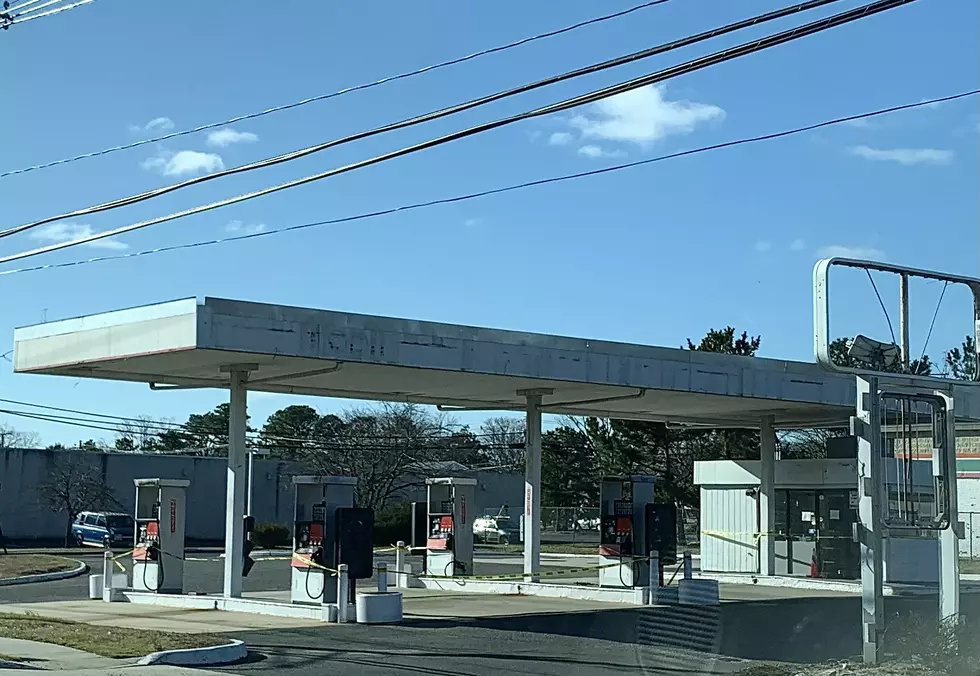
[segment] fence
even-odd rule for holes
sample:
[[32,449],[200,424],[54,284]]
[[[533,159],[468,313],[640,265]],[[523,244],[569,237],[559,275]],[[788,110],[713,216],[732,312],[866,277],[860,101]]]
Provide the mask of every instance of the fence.
[[[570,507],[542,506],[541,511],[542,529],[542,542],[599,544],[600,511],[599,507]],[[695,545],[699,543],[698,511],[688,507],[681,507],[678,514],[678,519],[683,529],[683,535],[680,539],[682,545]],[[980,518],[978,518],[978,528],[980,528]],[[978,547],[978,556],[980,556],[980,547]]]

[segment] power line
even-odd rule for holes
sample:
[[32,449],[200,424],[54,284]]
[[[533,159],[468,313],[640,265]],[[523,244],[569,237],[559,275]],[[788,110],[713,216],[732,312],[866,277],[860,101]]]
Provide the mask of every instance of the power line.
[[[452,115],[537,89],[648,58],[729,33],[835,2],[840,0],[810,0],[804,3],[785,8],[619,57],[482,97],[338,139],[304,148],[236,167],[189,179],[178,183],[81,209],[48,217],[0,231],[0,239],[52,222],[94,214],[152,199],[187,187],[229,176],[289,162],[321,151],[388,132],[413,126]],[[510,123],[497,121],[481,131]],[[596,96],[594,92],[583,97],[581,103],[591,102],[590,96]],[[524,115],[530,117],[547,113],[533,111]],[[616,93],[612,87],[606,96]]]
[[[40,416],[53,422],[64,421],[76,421],[101,425],[112,425],[116,427],[101,428],[122,433],[132,433],[134,424],[146,430],[172,431],[198,435],[211,433],[190,428],[187,423],[179,423],[168,421],[108,414],[0,398],[0,402],[20,406],[24,406],[61,413],[74,414],[69,416],[0,409],[0,413],[13,415]],[[447,427],[415,437],[400,435],[378,435],[358,434],[357,439],[363,441],[388,441],[406,439],[452,440],[454,432],[458,431]],[[288,443],[312,443],[314,439],[267,434],[257,430],[246,432],[248,438],[254,441],[270,441]],[[479,434],[470,432],[469,435],[477,439],[495,436],[491,433]],[[213,434],[218,437],[227,437],[227,430]],[[103,420],[90,420],[86,418],[95,418]]]
[[3,19],[4,23],[0,24],[3,29],[7,29],[11,25],[23,23],[28,21],[53,15],[68,10],[94,2],[96,0],[78,0],[78,1],[36,14],[32,13],[53,3],[50,1],[26,12],[26,16],[19,14]]
[[[728,49],[663,70],[553,104],[476,126],[335,169],[171,214],[19,253],[0,258],[0,264],[86,243],[249,200],[407,155],[528,119],[563,111],[688,73],[716,64],[766,49],[916,1],[912,0],[880,0],[870,4],[751,42]],[[23,230],[33,225],[19,227]]]
[[331,99],[357,91],[365,90],[398,80],[405,79],[479,58],[573,31],[585,27],[629,15],[635,12],[668,2],[670,0],[653,0],[613,13],[604,15],[493,47],[413,70],[382,78],[378,80],[356,85],[329,93],[318,95],[294,102],[275,106],[264,110],[241,115],[217,122],[209,123],[195,127],[83,154],[0,173],[0,178],[74,162],[160,142],[300,107],[312,103]]
[[776,139],[844,123],[959,99],[980,94],[980,89],[960,93],[837,118],[787,130],[734,140],[587,171],[540,179],[482,191],[395,207],[356,215],[295,225],[248,234],[167,246],[136,252],[1,271],[0,276],[77,266],[222,244],[281,234],[323,226],[339,224],[375,218],[401,212],[466,201],[523,189],[605,174],[659,162],[721,149]]

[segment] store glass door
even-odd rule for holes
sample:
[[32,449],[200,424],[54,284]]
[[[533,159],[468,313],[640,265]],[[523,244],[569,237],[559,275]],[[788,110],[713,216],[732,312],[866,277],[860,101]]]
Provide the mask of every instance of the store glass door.
[[819,536],[817,540],[817,559],[821,577],[837,579],[856,579],[859,575],[859,545],[853,540],[853,526],[857,518],[856,510],[852,505],[849,490],[841,489],[818,492],[817,525]]

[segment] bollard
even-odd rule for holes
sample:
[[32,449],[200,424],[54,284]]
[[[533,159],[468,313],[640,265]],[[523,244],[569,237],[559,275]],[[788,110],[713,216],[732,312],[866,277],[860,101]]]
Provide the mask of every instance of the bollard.
[[103,581],[103,601],[108,602],[112,600],[112,588],[111,584],[113,573],[113,564],[112,553],[109,549],[104,552]]
[[660,575],[659,552],[653,550],[649,556],[649,578],[648,582],[649,586],[648,605],[656,605],[658,601],[658,595],[660,580]]
[[683,579],[692,579],[693,575],[693,558],[691,552],[685,552],[683,556]]
[[378,587],[378,593],[387,593],[387,564],[383,562],[377,563]]
[[407,576],[404,576],[405,572],[405,541],[398,541],[396,544],[395,566],[396,576],[396,588],[407,588]]
[[340,564],[338,567],[337,586],[337,623],[346,623],[347,619],[347,610],[349,597],[348,564]]

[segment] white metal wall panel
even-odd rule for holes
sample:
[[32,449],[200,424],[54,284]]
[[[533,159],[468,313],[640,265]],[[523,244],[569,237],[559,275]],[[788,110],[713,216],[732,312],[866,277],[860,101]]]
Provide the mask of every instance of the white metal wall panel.
[[758,527],[756,498],[746,494],[749,486],[719,488],[701,487],[701,569],[706,572],[757,573],[759,569],[757,531]]

